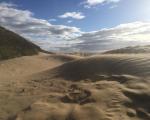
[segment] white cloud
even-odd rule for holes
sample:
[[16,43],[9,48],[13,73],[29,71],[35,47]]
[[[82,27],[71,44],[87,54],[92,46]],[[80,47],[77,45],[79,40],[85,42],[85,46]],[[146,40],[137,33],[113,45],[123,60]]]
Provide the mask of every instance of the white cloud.
[[80,34],[80,29],[76,27],[72,27],[61,25],[54,25],[50,24],[47,20],[42,19],[38,19],[33,16],[33,13],[27,10],[19,10],[15,5],[6,3],[0,3],[0,25],[9,29],[29,39],[30,39],[36,43],[39,41],[41,41],[37,43],[41,43],[48,40],[50,44],[51,43],[55,43],[52,41],[60,40],[60,39],[65,41],[68,39],[75,37],[79,34]]
[[28,38],[43,48],[52,51],[63,51],[67,52],[76,51],[80,51],[91,52],[100,51],[119,48],[128,46],[133,45],[150,44],[150,22],[136,22],[118,25],[118,26],[112,28],[102,29],[97,31],[91,32],[81,32],[79,28],[66,26],[62,25],[53,25],[51,24],[46,20],[34,18],[33,13],[27,10],[20,10],[15,7],[15,5],[3,3],[0,3],[0,25],[5,27],[27,38]]
[[50,19],[47,21],[52,22],[56,22],[58,20],[54,19]]
[[113,5],[108,8],[112,9],[117,8],[119,6],[115,5]]
[[12,3],[1,2],[0,4],[1,6],[10,7],[16,7],[18,6]]
[[72,23],[73,21],[72,20],[68,20],[67,23]]
[[60,18],[68,18],[79,19],[77,20],[81,19],[84,19],[86,17],[82,14],[84,13],[78,12],[67,12],[62,15],[58,16]]
[[90,7],[98,5],[100,4],[109,3],[116,3],[120,1],[121,0],[86,0],[84,3],[84,7],[88,8],[92,8]]
[[71,49],[74,48],[75,50],[89,52],[95,52],[99,51],[108,50],[134,45],[150,44],[150,22],[134,22],[132,23],[122,24],[112,28],[99,30],[99,31],[90,32],[82,34],[83,35],[75,39],[82,42],[75,44],[71,47]]

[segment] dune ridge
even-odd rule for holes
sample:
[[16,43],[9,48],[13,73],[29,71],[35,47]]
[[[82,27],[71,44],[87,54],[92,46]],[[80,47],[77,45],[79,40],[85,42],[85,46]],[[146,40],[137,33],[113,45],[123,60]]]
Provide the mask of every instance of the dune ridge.
[[123,48],[112,50],[104,52],[106,54],[120,54],[118,53],[123,54],[137,54],[146,53],[150,53],[150,45],[146,45],[144,46],[131,46]]
[[[146,77],[150,76],[150,57],[148,56],[144,56],[143,58],[143,55],[139,56],[133,55],[99,55],[101,56],[96,56],[88,57],[81,59],[69,62],[66,63],[51,70],[49,71],[52,71],[57,74],[55,75],[58,77],[64,77],[64,79],[73,80],[93,79],[100,79],[106,76],[117,75],[129,75],[142,77]],[[49,72],[48,70],[47,72]]]
[[[129,54],[124,55],[116,54],[118,55],[106,54],[88,57],[83,57],[68,55],[39,53],[39,55],[30,56],[26,56],[3,61],[0,62],[0,95],[3,96],[0,100],[0,120],[122,120],[120,119],[129,120],[150,120],[150,106],[149,102],[150,96],[150,84],[149,80],[150,70],[150,58],[148,54],[129,55]],[[7,73],[13,73],[13,78],[11,74],[8,77]]]

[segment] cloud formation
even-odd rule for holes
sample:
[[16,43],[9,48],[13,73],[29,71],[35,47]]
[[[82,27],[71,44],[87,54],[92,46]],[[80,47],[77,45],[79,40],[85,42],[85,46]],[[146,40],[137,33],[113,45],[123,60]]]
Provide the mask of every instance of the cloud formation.
[[150,22],[137,22],[122,24],[112,28],[103,29],[96,31],[88,32],[84,32],[80,31],[80,29],[76,27],[72,27],[61,25],[54,25],[50,24],[47,20],[39,19],[35,18],[32,12],[31,12],[27,10],[19,10],[16,5],[4,3],[0,3],[0,25],[5,27],[27,38],[28,38],[43,48],[47,50],[54,51],[70,52],[74,51],[85,52],[95,52],[113,49],[134,45],[150,44]]
[[47,21],[52,22],[56,22],[58,20],[54,19],[50,19]]
[[72,20],[68,20],[67,23],[72,23],[73,21]]
[[67,12],[62,15],[57,16],[60,18],[69,18],[78,19],[76,20],[84,19],[86,17],[82,14],[84,13],[78,12]]
[[99,31],[90,32],[82,34],[83,35],[75,39],[81,42],[74,45],[73,47],[75,50],[87,52],[96,52],[101,51],[114,49],[118,48],[125,47],[132,45],[142,45],[150,43],[150,22],[134,22],[132,23],[122,24],[112,28],[99,30]]
[[89,7],[95,6],[100,4],[109,3],[116,3],[120,1],[121,0],[87,0],[84,2],[84,6],[87,8],[91,8]]
[[38,19],[33,16],[33,13],[27,10],[20,10],[16,8],[18,7],[12,4],[4,3],[0,3],[0,25],[5,27],[23,36],[32,40],[39,39],[43,40],[43,42],[48,39],[52,41],[56,38],[56,39],[60,38],[65,39],[75,36],[80,33],[80,32],[79,28],[75,27],[71,27],[62,25],[54,25],[50,24],[47,20],[42,19]]

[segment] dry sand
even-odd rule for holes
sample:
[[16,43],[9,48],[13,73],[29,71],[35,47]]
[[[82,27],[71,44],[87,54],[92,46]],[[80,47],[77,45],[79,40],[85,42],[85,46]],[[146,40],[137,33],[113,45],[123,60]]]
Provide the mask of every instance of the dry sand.
[[70,55],[48,54],[40,53],[39,55],[33,56],[28,56],[17,58],[0,62],[0,120],[150,120],[150,56],[149,54],[115,55],[102,55],[83,58],[76,56]]

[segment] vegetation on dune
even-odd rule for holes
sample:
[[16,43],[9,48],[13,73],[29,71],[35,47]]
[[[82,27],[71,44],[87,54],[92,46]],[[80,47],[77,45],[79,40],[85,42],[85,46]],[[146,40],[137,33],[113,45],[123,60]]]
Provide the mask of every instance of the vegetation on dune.
[[1,60],[17,57],[29,55],[33,55],[38,53],[41,50],[40,47],[39,47],[32,43],[28,41],[22,37],[13,32],[10,31],[2,27],[0,27],[0,60]]

